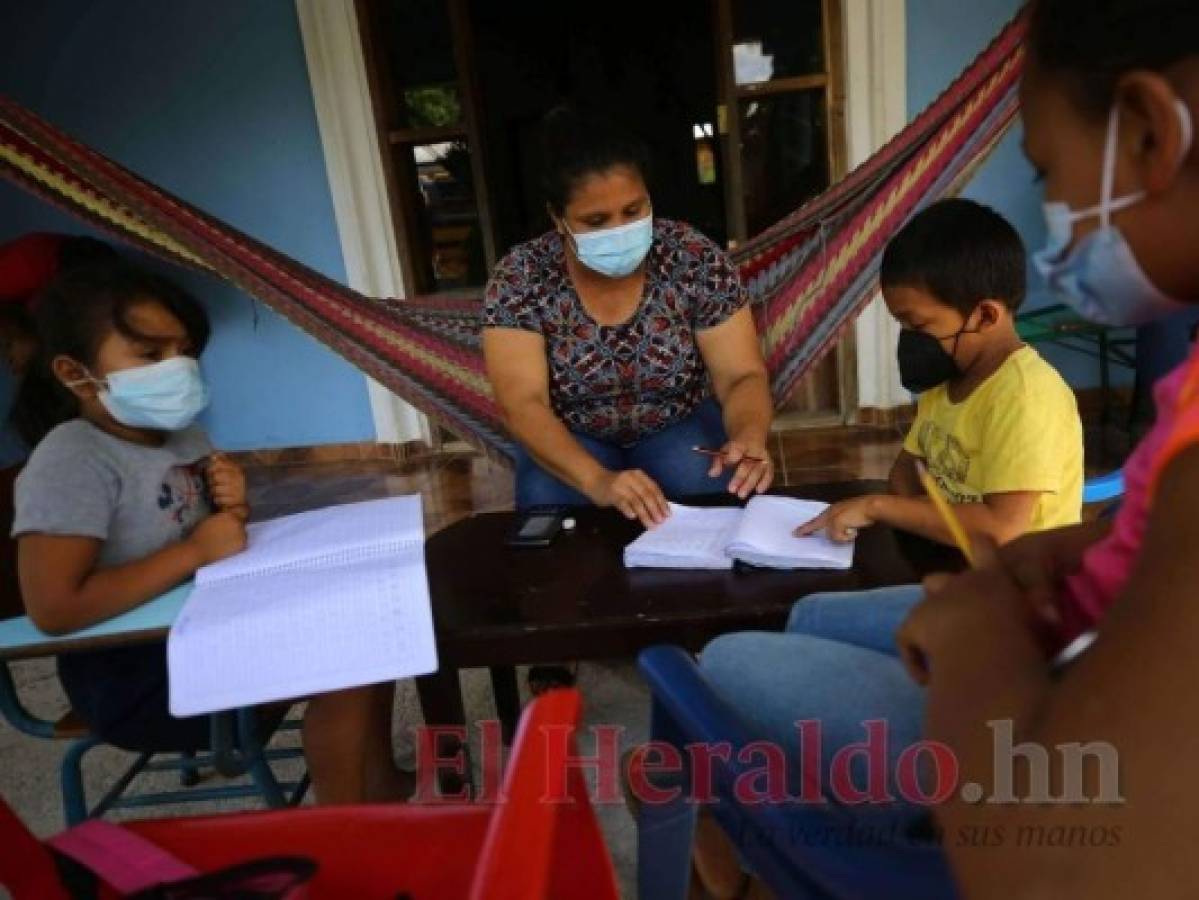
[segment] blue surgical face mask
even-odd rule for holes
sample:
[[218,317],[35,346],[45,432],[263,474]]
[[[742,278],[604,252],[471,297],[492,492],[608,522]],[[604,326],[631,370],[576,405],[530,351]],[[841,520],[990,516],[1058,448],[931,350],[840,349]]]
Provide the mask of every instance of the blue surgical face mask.
[[103,379],[87,378],[99,386],[98,399],[115,420],[129,427],[171,431],[185,429],[208,404],[208,392],[196,360],[188,356],[176,356],[156,363],[112,372]]
[[[1045,202],[1044,208],[1049,240],[1044,248],[1033,255],[1033,263],[1052,289],[1086,319],[1110,326],[1134,325],[1165,317],[1179,310],[1182,305],[1159,290],[1142,270],[1120,229],[1110,221],[1112,214],[1141,202],[1147,195],[1144,190],[1113,198],[1118,130],[1118,108],[1113,106],[1109,119],[1104,155],[1099,205],[1077,211],[1060,202]],[[1176,101],[1183,133],[1183,146],[1179,161],[1180,166],[1190,150],[1193,136],[1191,116],[1185,104]],[[1096,217],[1100,219],[1099,227],[1079,240],[1070,252],[1066,252],[1072,241],[1074,223]]]
[[653,230],[653,214],[625,225],[576,234],[563,224],[564,228],[574,241],[577,256],[580,262],[597,273],[610,277],[621,277],[631,274],[645,258],[652,244]]

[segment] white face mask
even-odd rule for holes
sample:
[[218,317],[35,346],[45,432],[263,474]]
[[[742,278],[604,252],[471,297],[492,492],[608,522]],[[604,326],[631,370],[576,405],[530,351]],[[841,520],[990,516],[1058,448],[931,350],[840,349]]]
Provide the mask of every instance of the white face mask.
[[[208,392],[196,360],[188,356],[177,356],[155,363],[111,372],[103,379],[95,379],[89,375],[87,380],[99,386],[98,399],[115,420],[129,427],[171,431],[180,430],[190,425],[208,403]],[[71,382],[67,386],[75,386],[81,382]]]
[[[1046,202],[1043,207],[1048,231],[1048,240],[1045,248],[1032,255],[1033,263],[1052,289],[1085,318],[1103,324],[1115,326],[1134,325],[1165,317],[1181,309],[1183,305],[1161,292],[1144,273],[1122,233],[1111,221],[1112,214],[1143,201],[1148,194],[1142,190],[1113,199],[1118,131],[1118,107],[1113,106],[1110,113],[1104,155],[1099,204],[1076,212],[1063,202]],[[1177,99],[1176,105],[1183,133],[1183,145],[1178,164],[1180,168],[1188,153],[1193,139],[1192,120],[1187,106]],[[1065,252],[1073,240],[1074,223],[1096,217],[1100,219],[1099,227],[1079,241],[1070,253]]]
[[629,275],[642,263],[651,248],[653,235],[653,219],[652,214],[623,225],[590,232],[574,233],[563,223],[563,227],[574,241],[578,259],[581,263],[599,274],[614,278]]

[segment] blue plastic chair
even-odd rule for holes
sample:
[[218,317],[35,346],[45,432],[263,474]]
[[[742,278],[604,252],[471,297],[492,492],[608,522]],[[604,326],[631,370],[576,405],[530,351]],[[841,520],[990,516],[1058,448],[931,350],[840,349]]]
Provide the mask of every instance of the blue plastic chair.
[[[731,789],[746,767],[736,762],[736,749],[754,740],[740,715],[711,689],[690,654],[678,647],[656,646],[641,652],[638,665],[652,692],[651,739],[670,743],[679,751],[686,766],[688,744],[728,742],[734,750],[729,763],[714,762],[714,792],[718,800],[711,809],[727,834],[741,836],[740,851],[747,865],[781,898],[863,898],[895,897],[936,900],[958,896],[945,859],[937,847],[913,842],[912,846],[822,846],[819,841],[805,841],[801,836],[850,823],[832,808],[785,804],[739,805]],[[677,800],[666,804],[643,804],[638,811],[638,850],[639,896],[665,900],[687,897],[696,808],[683,790]],[[680,786],[689,780],[685,772]]]
[[1087,480],[1084,484],[1083,493],[1083,504],[1105,503],[1119,499],[1124,494],[1124,478],[1122,470],[1116,470],[1110,473]]
[[[191,589],[185,584],[128,613],[62,639],[43,634],[24,615],[0,620],[0,716],[20,732],[36,738],[71,741],[60,767],[60,780],[65,820],[68,827],[113,809],[257,796],[272,809],[300,803],[309,784],[307,775],[295,782],[279,782],[271,767],[273,761],[303,757],[300,748],[266,749],[275,732],[298,728],[298,721],[284,721],[286,710],[280,708],[275,715],[263,717],[248,708],[210,716],[211,750],[194,754],[157,754],[141,752],[97,802],[89,806],[84,789],[83,760],[90,750],[105,743],[71,712],[54,723],[29,712],[18,695],[9,661],[50,656],[63,641],[78,638],[80,643],[121,632],[162,629],[171,623]],[[140,773],[157,771],[179,771],[182,789],[133,794],[126,793]],[[230,778],[248,775],[251,783],[197,788],[204,767]],[[4,597],[3,612],[18,612],[19,597]]]
[[[0,660],[0,715],[16,729],[35,738],[71,741],[59,769],[65,823],[68,827],[116,809],[258,796],[271,809],[300,803],[308,786],[308,775],[297,782],[279,782],[270,766],[272,761],[303,757],[300,748],[266,749],[265,744],[276,731],[296,729],[299,722],[290,721],[262,724],[253,709],[242,709],[210,716],[212,750],[191,754],[157,754],[141,751],[96,803],[89,806],[84,788],[83,761],[87,753],[104,742],[71,713],[54,723],[30,713],[19,699],[8,662]],[[130,794],[126,793],[139,774],[157,771],[178,771],[182,789]],[[251,783],[196,788],[206,767],[229,779],[248,774]]]

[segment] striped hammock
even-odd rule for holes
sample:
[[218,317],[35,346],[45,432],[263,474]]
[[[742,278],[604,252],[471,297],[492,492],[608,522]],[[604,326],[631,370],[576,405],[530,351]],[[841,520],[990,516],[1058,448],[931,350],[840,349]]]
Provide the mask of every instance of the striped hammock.
[[[11,99],[0,97],[0,171],[12,181],[110,234],[175,263],[214,273],[264,302],[445,428],[503,459],[513,450],[484,372],[479,339],[480,300],[433,296],[403,299],[365,297],[315,272],[149,183],[58,130]],[[777,403],[784,403],[804,375],[829,351],[876,291],[879,261],[886,242],[915,212],[960,188],[987,156],[1016,117],[1024,22],[1018,15],[929,107],[886,145],[837,184],[737,250],[734,255],[751,296]]]

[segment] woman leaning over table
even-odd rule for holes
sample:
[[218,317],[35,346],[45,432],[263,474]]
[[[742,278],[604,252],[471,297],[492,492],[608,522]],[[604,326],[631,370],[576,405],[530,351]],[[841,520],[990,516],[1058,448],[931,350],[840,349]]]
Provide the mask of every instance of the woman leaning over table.
[[[519,444],[516,495],[518,509],[545,504],[610,506],[652,528],[669,514],[667,500],[724,489],[743,497],[768,489],[774,474],[766,447],[772,407],[766,372],[747,298],[734,265],[716,244],[683,223],[654,217],[647,181],[648,155],[642,142],[606,121],[559,108],[545,118],[543,186],[553,230],[513,249],[497,266],[486,289],[483,342],[488,373],[508,427]],[[720,455],[696,454],[694,447],[717,448]]]

